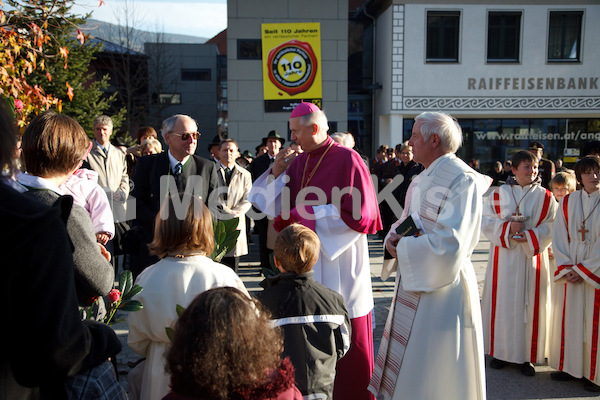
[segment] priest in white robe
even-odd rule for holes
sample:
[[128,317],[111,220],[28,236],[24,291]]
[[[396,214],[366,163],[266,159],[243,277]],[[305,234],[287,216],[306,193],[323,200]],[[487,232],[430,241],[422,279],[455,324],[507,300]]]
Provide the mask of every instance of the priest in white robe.
[[[462,141],[462,133],[457,121],[447,114],[428,112],[416,117],[409,145],[413,147],[414,159],[426,168],[409,186],[403,218],[411,216],[422,230],[419,235],[405,236],[394,233],[399,223],[394,224],[385,241],[386,248],[395,259],[390,264],[398,264],[395,293],[378,353],[370,390],[386,399],[424,400],[429,399],[446,399],[479,400],[486,397],[481,317],[477,281],[470,259],[472,252],[479,240],[483,195],[491,183],[491,179],[479,174],[454,155]],[[387,275],[389,265],[385,265],[383,276]]]
[[598,354],[600,341],[600,159],[586,156],[575,165],[577,179],[584,188],[566,196],[561,200],[554,224],[553,239],[553,249],[557,267],[554,273],[554,287],[552,303],[552,317],[549,352],[549,365],[559,371],[551,373],[551,378],[556,380],[585,379],[584,389],[594,392],[600,391],[600,358]]

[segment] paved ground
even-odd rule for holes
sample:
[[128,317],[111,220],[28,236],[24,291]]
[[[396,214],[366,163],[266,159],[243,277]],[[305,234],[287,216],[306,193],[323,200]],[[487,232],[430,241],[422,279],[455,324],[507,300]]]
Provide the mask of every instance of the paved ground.
[[[590,396],[590,393],[583,390],[583,384],[577,381],[571,382],[555,382],[551,380],[549,375],[552,370],[546,365],[537,365],[535,377],[526,377],[522,375],[517,367],[507,367],[501,370],[486,369],[487,389],[487,399],[492,400],[558,399],[598,399],[598,396]],[[369,246],[373,291],[375,302],[375,315],[376,327],[374,332],[375,346],[377,352],[394,289],[393,277],[383,282],[379,277],[383,260],[382,242],[374,235],[369,235]],[[258,284],[262,279],[259,275],[257,246],[251,243],[249,255],[242,258],[239,275],[251,293],[260,290]],[[473,254],[472,259],[479,284],[480,294],[483,289],[487,262],[489,241],[483,235]],[[128,330],[125,322],[114,327],[123,342],[124,351],[118,357],[119,368],[122,374],[121,383],[126,386],[127,361],[134,361],[139,357],[129,349],[126,343]],[[257,236],[253,235],[254,242],[258,242]],[[430,384],[436,384],[433,376]],[[463,400],[461,399],[447,399],[451,400]]]

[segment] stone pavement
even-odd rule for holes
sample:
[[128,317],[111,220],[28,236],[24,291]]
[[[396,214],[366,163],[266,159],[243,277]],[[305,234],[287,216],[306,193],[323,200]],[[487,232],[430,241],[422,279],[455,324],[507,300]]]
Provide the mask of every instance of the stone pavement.
[[[577,381],[567,382],[555,382],[550,379],[551,368],[544,364],[536,366],[536,377],[526,377],[522,375],[517,367],[510,366],[500,370],[486,368],[487,392],[487,400],[554,399],[598,399],[598,396],[590,396],[591,393],[584,391],[582,383]],[[377,354],[394,289],[394,275],[384,282],[379,278],[382,266],[383,254],[382,241],[375,235],[369,235],[369,249],[371,265],[371,276],[375,306],[375,326],[374,335],[375,355]],[[255,243],[250,245],[250,254],[242,258],[239,274],[250,293],[261,290],[259,284],[262,279],[259,272],[258,251],[257,247],[258,239],[257,235],[251,235]],[[127,384],[126,373],[129,369],[127,361],[134,361],[139,357],[126,345],[128,329],[126,322],[114,326],[123,343],[123,351],[118,357],[119,370],[121,374],[120,381],[125,387]],[[482,234],[481,239],[472,256],[472,260],[478,281],[480,294],[483,288],[488,257],[489,240]],[[435,384],[435,377],[431,377],[429,384]],[[462,399],[448,399],[452,400],[464,400]]]

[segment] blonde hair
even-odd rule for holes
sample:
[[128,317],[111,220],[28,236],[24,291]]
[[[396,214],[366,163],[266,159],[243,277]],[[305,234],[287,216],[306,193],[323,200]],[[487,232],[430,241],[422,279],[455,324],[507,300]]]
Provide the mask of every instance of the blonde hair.
[[140,145],[140,153],[143,153],[142,154],[149,148],[155,149],[157,153],[161,153],[162,151],[162,144],[155,138],[151,138],[144,140]]
[[566,172],[559,172],[550,180],[549,185],[550,189],[553,190],[555,185],[566,186],[566,187],[570,193],[574,192],[576,189],[576,179],[574,173]]
[[181,205],[189,204],[182,219],[175,210],[175,204],[171,196],[164,202],[155,220],[154,239],[149,245],[150,251],[161,259],[170,255],[197,253],[204,253],[209,256],[214,251],[214,232],[211,215],[208,209],[199,198],[187,193],[179,193],[178,198]]
[[310,229],[299,224],[292,224],[281,231],[277,237],[274,247],[274,255],[281,264],[283,269],[290,272],[303,273],[310,271],[318,260],[320,245],[319,237]]

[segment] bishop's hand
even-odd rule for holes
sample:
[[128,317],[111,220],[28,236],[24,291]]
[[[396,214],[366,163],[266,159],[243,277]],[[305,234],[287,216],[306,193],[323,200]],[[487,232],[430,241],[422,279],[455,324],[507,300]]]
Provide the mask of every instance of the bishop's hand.
[[283,149],[275,156],[275,160],[272,169],[272,173],[276,179],[280,175],[287,170],[293,160],[298,154],[292,149],[288,147]]

